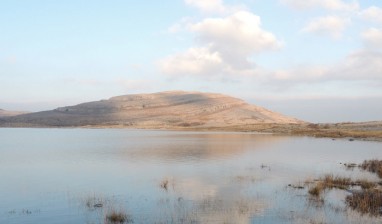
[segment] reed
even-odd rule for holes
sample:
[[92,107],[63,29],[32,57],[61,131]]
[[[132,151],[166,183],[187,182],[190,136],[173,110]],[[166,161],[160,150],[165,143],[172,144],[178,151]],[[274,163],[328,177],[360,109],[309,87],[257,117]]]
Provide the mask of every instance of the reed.
[[381,179],[382,177],[382,160],[365,160],[359,167],[364,170],[374,173],[376,173]]
[[382,205],[382,192],[378,190],[362,190],[364,191],[354,192],[352,194],[346,197],[346,204],[351,208],[363,214],[367,214],[374,215],[374,216],[381,215],[382,211],[381,209]]

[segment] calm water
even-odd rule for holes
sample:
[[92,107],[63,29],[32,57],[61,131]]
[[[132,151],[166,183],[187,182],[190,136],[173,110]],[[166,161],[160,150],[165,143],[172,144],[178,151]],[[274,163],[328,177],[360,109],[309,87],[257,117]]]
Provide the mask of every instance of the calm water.
[[[4,129],[0,130],[0,223],[104,223],[106,214],[113,210],[126,212],[135,223],[321,223],[381,223],[381,219],[367,217],[346,209],[344,199],[348,193],[341,191],[326,192],[324,204],[310,200],[306,189],[295,189],[287,186],[301,184],[306,180],[318,178],[326,174],[339,174],[347,177],[377,180],[374,175],[356,170],[346,170],[340,163],[354,162],[359,163],[366,159],[382,158],[382,143],[370,142],[292,137],[242,133],[217,133],[103,129]],[[103,207],[93,207],[100,202]]]

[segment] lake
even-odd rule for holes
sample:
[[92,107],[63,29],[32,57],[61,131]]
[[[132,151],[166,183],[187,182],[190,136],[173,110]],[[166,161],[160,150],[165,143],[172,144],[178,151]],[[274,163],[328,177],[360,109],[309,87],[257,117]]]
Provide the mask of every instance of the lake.
[[[41,224],[64,223],[105,223],[107,215],[113,211],[122,212],[128,216],[127,222],[142,223],[382,223],[382,218],[362,215],[346,207],[344,199],[349,192],[340,190],[325,191],[325,200],[314,200],[308,195],[305,181],[319,178],[326,174],[339,175],[356,179],[360,178],[379,181],[376,175],[356,169],[346,169],[343,163],[362,163],[363,159],[382,159],[382,143],[339,139],[282,136],[248,133],[159,131],[119,129],[67,129],[1,128],[0,136],[0,224],[37,223]],[[293,186],[304,186],[303,190]]]

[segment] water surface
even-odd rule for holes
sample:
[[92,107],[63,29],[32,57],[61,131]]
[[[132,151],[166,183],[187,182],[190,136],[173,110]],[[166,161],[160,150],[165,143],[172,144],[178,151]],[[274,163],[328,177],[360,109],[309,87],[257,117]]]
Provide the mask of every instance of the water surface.
[[[326,174],[340,175],[353,178],[365,178],[377,181],[377,176],[357,170],[347,170],[341,163],[353,162],[360,163],[366,159],[382,158],[382,143],[372,142],[292,137],[245,133],[189,132],[107,129],[12,129],[2,128],[0,134],[0,223],[104,223],[106,215],[112,210],[124,211],[136,223],[310,223],[380,223],[382,219],[363,216],[346,208],[344,204],[344,199],[347,193],[343,191],[332,191],[327,193],[325,203],[321,204],[311,200],[307,194],[307,189],[294,189],[287,185],[301,185],[306,179],[314,179]],[[93,207],[97,203],[101,203],[103,207]]]

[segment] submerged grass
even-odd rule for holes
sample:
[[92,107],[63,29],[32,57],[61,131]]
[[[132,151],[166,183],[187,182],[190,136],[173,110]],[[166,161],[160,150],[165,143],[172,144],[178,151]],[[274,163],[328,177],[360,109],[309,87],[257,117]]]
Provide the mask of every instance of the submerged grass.
[[367,214],[375,216],[382,215],[382,192],[376,188],[377,184],[366,180],[351,181],[350,178],[337,177],[333,177],[333,175],[327,175],[320,180],[313,186],[308,190],[309,195],[317,199],[319,198],[322,200],[324,200],[320,197],[326,189],[332,189],[334,188],[343,190],[347,190],[354,186],[360,186],[362,190],[350,190],[351,194],[347,196],[345,200],[347,206],[363,214]]
[[115,223],[131,223],[132,221],[132,219],[125,213],[121,211],[111,211],[110,213],[106,215],[106,223],[114,224]]
[[351,186],[357,185],[354,183],[356,182],[352,182],[350,178],[346,178],[332,175],[333,174],[330,174],[326,175],[322,178],[317,181],[317,182],[313,187],[309,188],[308,193],[312,196],[313,196],[317,197],[321,195],[321,193],[327,189],[337,188],[338,189],[347,189]]
[[325,176],[322,181],[325,188],[330,188],[346,189],[351,185],[353,185],[353,183],[350,178],[346,178],[337,176],[335,177],[332,175],[325,175]]
[[357,192],[354,192],[350,195],[346,197],[346,204],[351,208],[363,214],[370,214],[375,216],[380,215],[382,214],[382,192],[378,190],[372,189],[374,190],[365,190]]
[[369,180],[359,180],[353,183],[357,186],[361,186],[360,187],[365,190],[375,188],[377,185],[377,183],[368,181]]
[[382,160],[366,160],[361,164],[359,166],[360,168],[367,171],[374,173],[375,173],[379,176],[378,177],[382,178]]
[[319,197],[324,189],[325,189],[322,184],[318,184],[314,186],[309,189],[308,192],[309,194],[315,197]]
[[[378,183],[362,180],[358,181],[358,185],[361,186],[362,190],[353,192],[352,194],[346,197],[346,204],[351,208],[363,214],[367,214],[377,216],[382,215],[382,194],[381,190],[376,188]],[[374,159],[375,160],[366,160],[361,164],[358,167],[363,170],[373,173],[377,174],[379,178],[382,178],[382,160],[378,160]]]
[[106,219],[110,222],[115,223],[119,222],[120,223],[124,223],[127,218],[128,217],[124,214],[120,213],[111,213],[106,216]]
[[167,179],[165,179],[161,181],[160,186],[161,188],[167,191],[168,191],[169,180]]
[[[342,177],[331,175],[326,175],[322,178],[318,179],[312,187],[310,187],[308,191],[309,195],[313,196],[317,198],[327,189],[333,189],[333,188],[345,190],[350,190],[348,191],[352,193],[346,197],[345,202],[348,207],[361,213],[362,214],[368,214],[374,216],[378,216],[382,215],[382,192],[378,185],[379,183],[366,180],[365,179],[353,181],[349,178]],[[377,174],[379,178],[382,178],[382,160],[365,160],[362,164],[358,165],[352,163],[348,166],[348,164],[343,164],[347,167],[359,167],[360,169],[368,171]],[[362,189],[359,190],[353,189],[354,186],[358,186]]]

